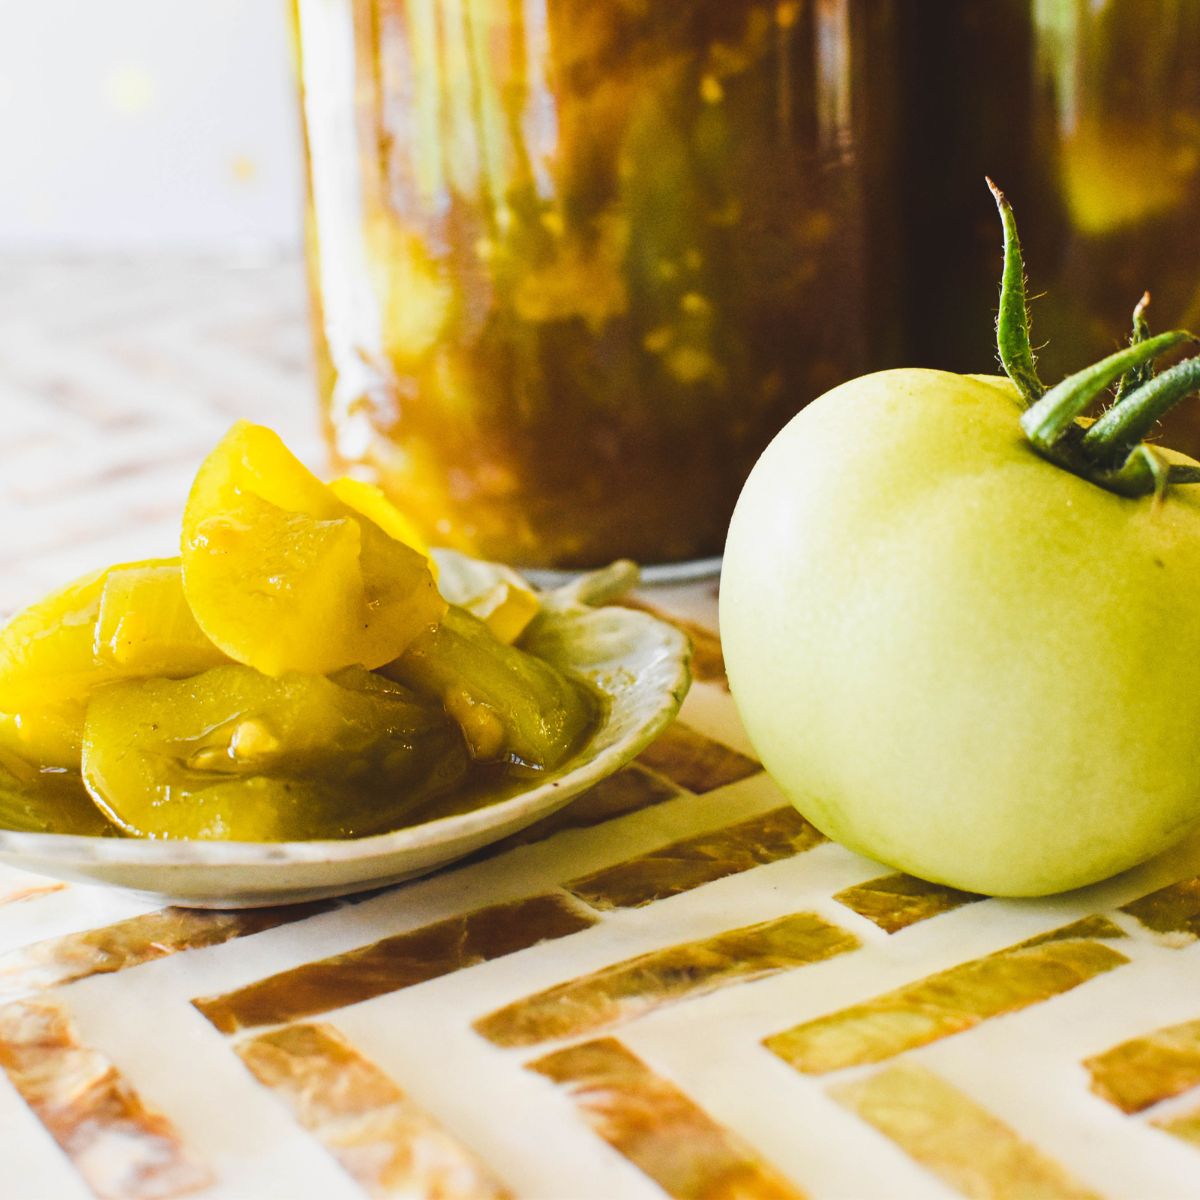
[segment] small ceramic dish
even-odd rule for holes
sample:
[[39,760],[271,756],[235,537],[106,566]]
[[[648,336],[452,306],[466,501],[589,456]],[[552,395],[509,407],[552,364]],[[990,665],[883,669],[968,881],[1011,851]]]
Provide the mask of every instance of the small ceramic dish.
[[[590,739],[566,765],[520,792],[473,810],[357,840],[261,843],[90,837],[0,830],[0,861],[57,878],[109,884],[180,905],[215,908],[259,906],[313,900],[381,886],[423,874],[515,832],[549,814],[630,761],[672,721],[690,685],[690,649],[686,637],[675,628],[634,609],[593,607],[636,583],[636,569],[630,564],[616,564],[544,595],[542,609],[522,644],[548,661],[587,680],[606,696],[606,712]],[[441,590],[451,601],[462,602],[503,580],[520,579],[505,568],[439,552]]]

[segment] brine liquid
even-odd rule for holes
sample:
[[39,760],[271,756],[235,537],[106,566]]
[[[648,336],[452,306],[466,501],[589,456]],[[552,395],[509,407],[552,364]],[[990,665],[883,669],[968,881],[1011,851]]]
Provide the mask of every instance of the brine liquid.
[[663,563],[719,553],[739,486],[768,440],[802,404],[845,378],[897,360],[896,234],[889,182],[895,174],[894,15],[890,0],[296,0],[309,168],[309,251],[326,426],[337,457],[374,475],[438,543],[526,566],[591,566],[621,556]]

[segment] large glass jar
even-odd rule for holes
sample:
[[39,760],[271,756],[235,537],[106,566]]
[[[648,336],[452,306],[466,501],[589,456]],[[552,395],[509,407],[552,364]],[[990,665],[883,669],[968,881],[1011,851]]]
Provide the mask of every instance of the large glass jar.
[[296,0],[309,170],[309,253],[324,411],[335,456],[378,479],[439,543],[527,566],[587,567],[622,555],[661,564],[717,555],[740,484],[767,441],[803,403],[845,378],[898,358],[896,232],[887,185],[895,166],[893,4],[882,0]]

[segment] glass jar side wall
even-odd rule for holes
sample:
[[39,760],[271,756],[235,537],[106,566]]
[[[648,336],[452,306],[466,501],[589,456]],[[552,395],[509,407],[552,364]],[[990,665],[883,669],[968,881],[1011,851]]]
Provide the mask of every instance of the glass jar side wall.
[[315,295],[321,310],[319,357],[328,364],[326,413],[334,447],[342,460],[367,466],[442,543],[529,566],[589,566],[622,554],[658,563],[719,553],[732,504],[754,459],[801,403],[850,376],[898,357],[895,240],[886,184],[895,166],[893,6],[876,0],[703,0],[676,6],[617,0],[344,0],[298,0],[308,130]]

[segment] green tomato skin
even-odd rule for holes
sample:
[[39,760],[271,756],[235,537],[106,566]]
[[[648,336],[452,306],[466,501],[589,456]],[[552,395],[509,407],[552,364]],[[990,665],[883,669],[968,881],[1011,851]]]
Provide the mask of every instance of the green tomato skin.
[[1191,674],[1200,657],[1200,490],[1174,486],[1162,503],[1118,497],[1039,458],[1021,435],[1017,394],[1005,379],[897,369],[867,376],[838,387],[804,409],[774,440],[751,473],[732,519],[723,566],[719,619],[731,689],[749,736],[773,780],[819,829],[850,848],[915,875],[971,891],[1008,896],[1046,895],[1106,878],[1155,854],[1200,824],[1200,692]]

